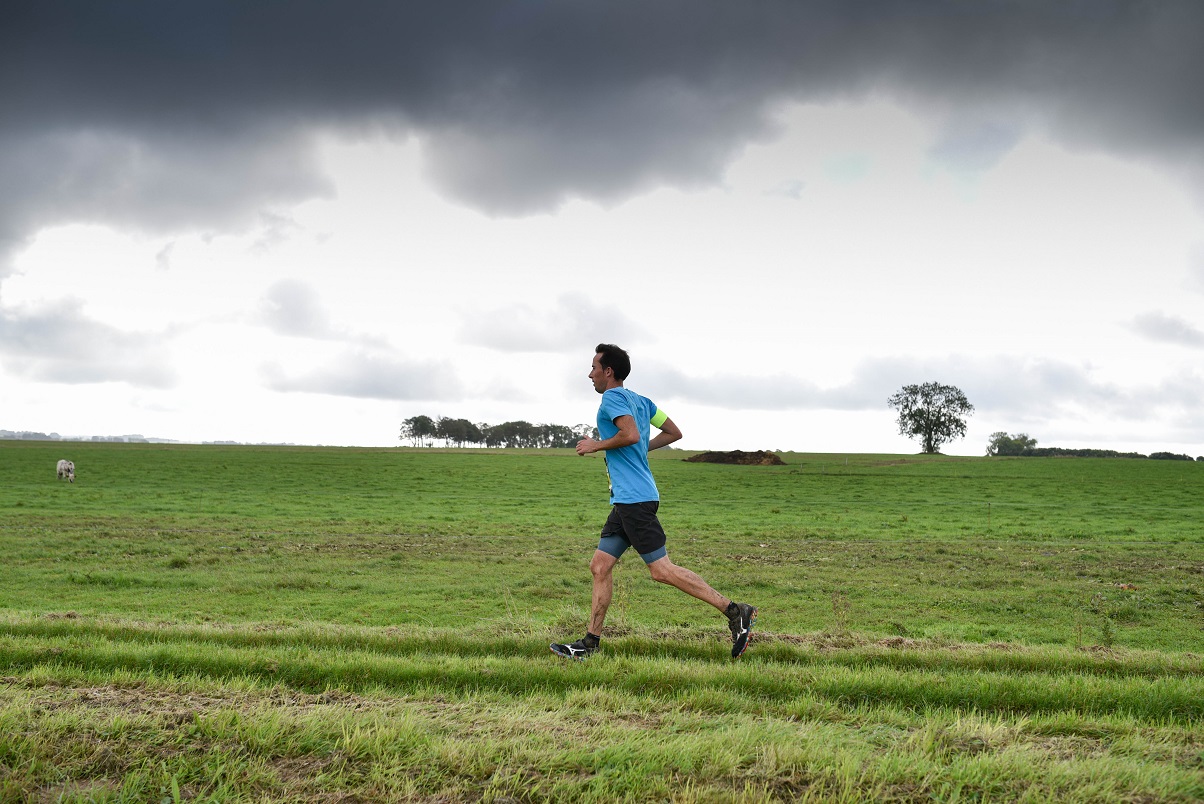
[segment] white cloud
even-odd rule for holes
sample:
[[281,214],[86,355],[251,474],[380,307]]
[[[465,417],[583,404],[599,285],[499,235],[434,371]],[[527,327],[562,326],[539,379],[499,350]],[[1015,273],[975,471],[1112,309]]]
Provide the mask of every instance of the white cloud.
[[583,295],[570,293],[554,297],[545,305],[538,307],[520,302],[482,312],[464,315],[460,336],[465,343],[506,352],[555,352],[584,353],[606,339],[627,342],[649,338],[647,329],[634,321],[618,306],[595,304]]
[[171,270],[171,255],[174,248],[174,243],[168,243],[155,255],[155,264],[157,269],[163,271]]
[[33,309],[0,309],[0,361],[6,370],[16,376],[38,381],[77,385],[93,383],[122,382],[144,387],[165,388],[176,384],[176,374],[159,333],[136,333],[124,331],[89,318],[82,313],[82,302],[69,300]]
[[1186,320],[1157,311],[1139,314],[1132,322],[1132,328],[1140,335],[1156,342],[1167,343],[1194,348],[1204,348],[1204,331]]
[[1015,123],[1004,121],[986,121],[959,119],[952,122],[928,151],[930,157],[954,171],[976,173],[992,168],[1022,139],[1023,129]]
[[425,400],[446,402],[459,401],[464,393],[462,384],[451,366],[441,361],[410,360],[394,354],[356,350],[343,353],[334,361],[290,374],[274,363],[262,367],[265,386],[275,391],[312,393],[357,398],[389,400]]
[[333,331],[327,314],[322,306],[317,292],[310,285],[298,280],[283,279],[270,286],[261,301],[259,319],[271,330],[281,335],[321,338],[331,337]]
[[1069,406],[1113,406],[1122,404],[1129,395],[1110,383],[1093,379],[1088,368],[1057,361],[1004,355],[955,355],[926,359],[902,355],[866,359],[855,365],[850,381],[825,387],[790,374],[767,375],[730,373],[715,375],[690,376],[667,365],[646,366],[644,386],[657,395],[735,410],[823,410],[872,411],[885,409],[887,397],[907,384],[932,381],[960,387],[978,410],[1030,417],[1052,417]]
[[1197,292],[1204,293],[1204,245],[1195,245],[1191,250],[1188,267],[1188,285]]

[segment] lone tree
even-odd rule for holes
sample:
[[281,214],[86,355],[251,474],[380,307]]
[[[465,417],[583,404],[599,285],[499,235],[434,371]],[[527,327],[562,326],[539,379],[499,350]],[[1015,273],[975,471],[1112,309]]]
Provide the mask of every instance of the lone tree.
[[941,445],[954,439],[964,437],[966,433],[965,417],[975,410],[962,391],[956,387],[930,382],[920,385],[906,385],[888,399],[888,404],[898,411],[899,434],[921,439],[923,454],[937,454]]

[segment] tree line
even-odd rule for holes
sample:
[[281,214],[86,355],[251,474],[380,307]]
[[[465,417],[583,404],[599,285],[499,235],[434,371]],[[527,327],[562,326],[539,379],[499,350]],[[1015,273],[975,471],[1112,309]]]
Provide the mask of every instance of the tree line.
[[[966,416],[975,410],[959,387],[933,382],[907,385],[886,400],[898,413],[899,433],[919,440],[924,453],[931,454],[938,453],[943,444],[966,435]],[[1112,450],[1094,449],[1076,449],[1057,447],[1037,448],[1037,440],[1024,433],[1012,435],[1002,431],[991,434],[986,451],[987,456],[1066,457],[1125,458],[1192,461],[1192,456],[1162,451],[1147,455],[1134,452],[1124,453]],[[1204,455],[1193,459],[1204,463]]]
[[[986,452],[987,456],[1061,457],[1131,458],[1135,459],[1176,460],[1193,461],[1192,456],[1167,452],[1155,452],[1149,455],[1133,452],[1124,453],[1112,450],[1094,449],[1077,449],[1057,447],[1037,448],[1037,440],[1023,433],[1012,435],[1002,431],[992,434]],[[1195,461],[1204,461],[1204,456],[1198,456]]]
[[495,425],[476,423],[460,418],[440,417],[432,418],[423,414],[403,420],[399,438],[416,447],[431,447],[438,441],[449,447],[480,446],[495,448],[507,447],[538,448],[573,448],[582,438],[598,438],[597,428],[583,423],[572,427],[553,424],[534,424],[524,421],[511,421]]

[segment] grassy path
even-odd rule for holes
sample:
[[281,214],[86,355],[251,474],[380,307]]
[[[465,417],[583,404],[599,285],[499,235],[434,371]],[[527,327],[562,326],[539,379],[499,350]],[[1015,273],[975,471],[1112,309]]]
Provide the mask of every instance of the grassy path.
[[222,800],[770,801],[804,798],[900,800],[1197,800],[1204,795],[1204,668],[1197,657],[1145,652],[940,645],[891,640],[835,647],[820,640],[762,636],[752,657],[732,663],[717,640],[635,634],[611,641],[606,652],[585,663],[559,662],[542,648],[548,637],[533,628],[509,635],[363,629],[276,629],[152,626],[129,623],[16,619],[0,626],[0,661],[9,673],[0,692],[0,751],[6,800],[148,800],[156,797]]

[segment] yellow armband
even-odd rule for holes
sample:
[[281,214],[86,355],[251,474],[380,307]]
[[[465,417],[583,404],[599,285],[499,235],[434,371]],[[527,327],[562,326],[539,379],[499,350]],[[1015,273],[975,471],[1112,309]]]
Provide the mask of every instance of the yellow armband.
[[658,408],[650,420],[651,424],[659,429],[669,417],[668,415]]

